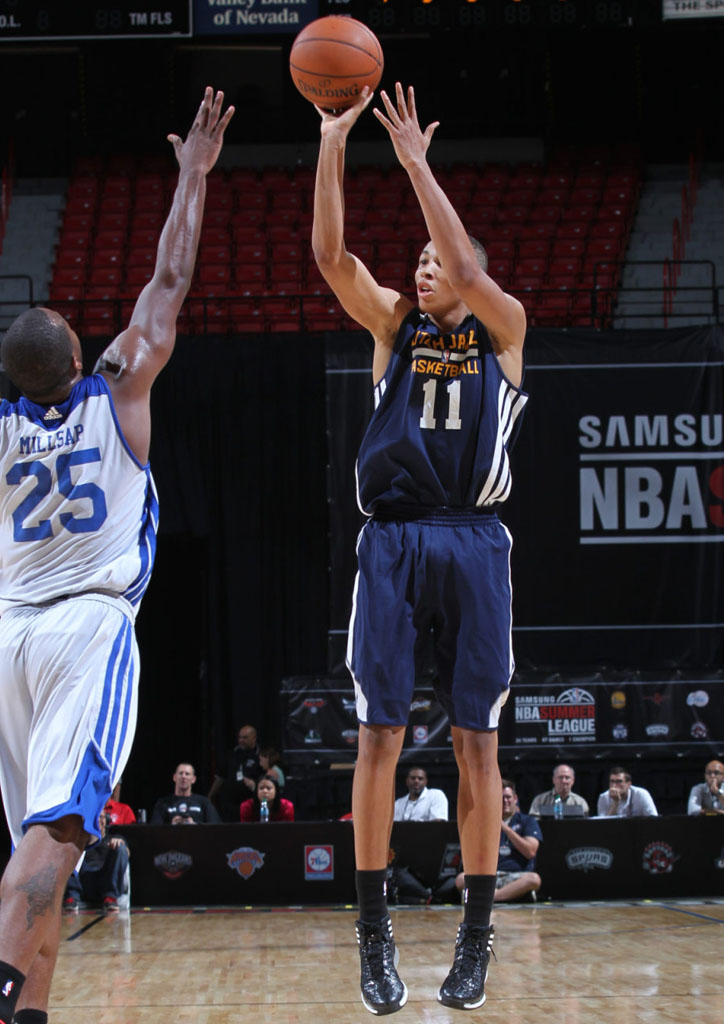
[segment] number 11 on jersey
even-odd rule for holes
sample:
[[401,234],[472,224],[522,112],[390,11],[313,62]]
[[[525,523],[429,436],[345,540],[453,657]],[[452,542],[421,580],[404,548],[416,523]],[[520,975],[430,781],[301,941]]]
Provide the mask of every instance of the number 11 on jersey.
[[[460,397],[461,383],[459,379],[446,384],[446,389],[448,393],[448,412],[444,424],[445,430],[461,430],[460,407]],[[423,386],[423,414],[419,421],[421,429],[436,429],[436,420],[434,414],[435,401],[438,381],[430,378]]]

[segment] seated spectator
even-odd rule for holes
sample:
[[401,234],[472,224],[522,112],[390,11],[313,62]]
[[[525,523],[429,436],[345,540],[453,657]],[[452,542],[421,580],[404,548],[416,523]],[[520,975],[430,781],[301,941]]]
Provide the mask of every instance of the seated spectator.
[[251,725],[244,725],[238,730],[237,744],[227,756],[224,774],[216,774],[208,795],[210,800],[217,806],[224,821],[237,821],[239,804],[253,794],[257,780],[264,774],[259,761],[260,753],[257,740],[257,729]]
[[100,817],[101,839],[86,849],[80,868],[71,875],[66,887],[63,905],[65,911],[77,910],[80,902],[100,905],[106,914],[119,911],[119,901],[125,890],[126,876],[129,860],[129,852],[126,844],[122,838],[109,835],[107,831],[109,824],[108,816],[104,813]]
[[[530,892],[535,894],[541,885],[541,878],[535,871],[535,859],[542,837],[540,827],[535,818],[520,812],[514,783],[505,779],[501,781],[503,786],[502,803],[503,811],[494,901],[499,902],[518,899]],[[454,881],[458,890],[464,890],[464,868]]]
[[220,823],[220,818],[215,808],[208,798],[191,792],[196,779],[194,767],[189,763],[179,763],[173,776],[174,794],[159,798],[154,806],[150,821],[151,824],[174,824]]
[[291,801],[280,797],[276,780],[270,776],[264,776],[257,781],[254,797],[243,802],[240,807],[240,821],[245,822],[259,822],[261,805],[262,801],[266,800],[269,811],[269,822],[289,822],[294,821],[294,806]]
[[394,821],[421,821],[448,820],[448,801],[445,794],[441,789],[427,788],[427,775],[424,769],[418,766],[414,766],[409,769],[406,779],[408,794],[396,800],[394,806]]
[[267,747],[259,751],[259,765],[264,775],[271,777],[276,781],[280,790],[283,790],[285,785],[285,774],[280,763],[281,755],[274,747]]
[[111,796],[106,803],[104,809],[109,825],[122,825],[131,824],[136,822],[136,817],[131,807],[127,804],[120,802],[121,780],[119,780],[113,790]]
[[608,816],[632,817],[639,816],[657,816],[658,814],[654,801],[646,788],[633,786],[631,782],[631,775],[623,768],[618,766],[611,769],[609,775],[609,789],[601,794],[598,799],[597,813],[599,817]]
[[[448,820],[448,800],[443,790],[427,787],[428,778],[425,770],[418,766],[411,766],[406,777],[407,795],[396,800],[394,806],[394,820],[424,822]],[[406,865],[401,863],[395,858],[390,865],[388,881],[388,901],[412,904],[426,904],[430,902],[433,891],[421,881]]]
[[554,788],[536,796],[530,805],[529,814],[538,819],[541,815],[541,807],[553,808],[559,796],[564,806],[571,807],[576,806],[582,808],[584,817],[589,815],[589,807],[585,799],[572,791],[575,780],[575,772],[573,768],[567,765],[558,765],[554,769],[552,779]]
[[687,809],[687,814],[724,814],[724,764],[716,759],[706,765],[704,774],[705,781],[694,786],[690,791]]

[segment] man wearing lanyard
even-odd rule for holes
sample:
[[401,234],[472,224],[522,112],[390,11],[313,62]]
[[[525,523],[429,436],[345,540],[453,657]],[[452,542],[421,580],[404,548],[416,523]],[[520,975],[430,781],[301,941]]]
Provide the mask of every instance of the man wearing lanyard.
[[409,769],[406,779],[408,795],[395,801],[394,810],[394,821],[419,821],[448,820],[448,800],[443,790],[427,788],[427,774],[423,768],[415,766]]

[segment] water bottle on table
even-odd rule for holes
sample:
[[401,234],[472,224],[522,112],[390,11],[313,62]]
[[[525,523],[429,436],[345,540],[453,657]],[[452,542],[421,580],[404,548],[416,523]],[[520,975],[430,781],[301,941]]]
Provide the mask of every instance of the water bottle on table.
[[562,820],[564,816],[563,801],[560,795],[557,793],[554,799],[553,810],[553,816],[555,820]]
[[268,823],[270,819],[269,814],[269,810],[268,801],[265,799],[263,799],[260,804],[260,823]]

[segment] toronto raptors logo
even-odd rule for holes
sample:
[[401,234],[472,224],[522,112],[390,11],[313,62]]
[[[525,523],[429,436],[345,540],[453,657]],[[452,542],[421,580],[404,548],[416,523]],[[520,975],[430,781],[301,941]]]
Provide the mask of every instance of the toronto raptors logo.
[[644,850],[643,861],[643,869],[652,874],[660,874],[672,872],[673,865],[679,858],[674,853],[673,849],[669,844],[659,841],[655,841],[646,846]]

